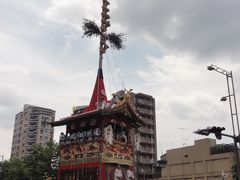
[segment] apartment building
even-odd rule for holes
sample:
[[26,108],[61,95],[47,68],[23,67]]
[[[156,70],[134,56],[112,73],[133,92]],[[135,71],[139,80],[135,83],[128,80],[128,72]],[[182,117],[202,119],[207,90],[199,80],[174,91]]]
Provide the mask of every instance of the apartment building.
[[155,174],[154,170],[157,162],[156,131],[156,125],[155,104],[155,99],[151,96],[146,94],[140,93],[136,93],[138,94],[132,94],[132,101],[133,101],[136,108],[136,112],[140,115],[142,116],[145,121],[146,125],[145,127],[141,127],[137,129],[137,133],[139,137],[140,143],[139,149],[135,152],[136,156],[135,158],[136,164],[137,178],[138,180],[153,179]]
[[55,111],[51,109],[44,108],[26,104],[27,105],[24,105],[23,111],[16,114],[15,119],[14,130],[12,142],[11,154],[11,158],[21,158],[32,153],[34,143],[35,144],[46,145],[46,143],[53,139],[54,130],[49,123],[54,121],[55,119]]
[[168,150],[166,154],[161,157],[161,162],[165,163],[165,167],[161,170],[161,180],[171,180],[176,179],[193,180],[197,179],[198,180],[213,180],[222,179],[229,180],[233,178],[232,176],[231,169],[233,165],[234,159],[234,148],[233,144],[216,144],[216,140],[207,138],[206,139],[196,140],[193,146],[189,146]]

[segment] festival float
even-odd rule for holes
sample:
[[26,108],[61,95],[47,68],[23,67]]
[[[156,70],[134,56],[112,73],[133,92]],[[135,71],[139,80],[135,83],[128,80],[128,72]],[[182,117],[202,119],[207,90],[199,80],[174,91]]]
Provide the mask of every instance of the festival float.
[[99,28],[94,21],[85,19],[83,24],[84,36],[90,37],[95,36],[100,36],[99,59],[99,64],[97,76],[91,99],[89,105],[85,107],[75,108],[72,115],[61,119],[52,123],[52,126],[66,126],[66,132],[60,134],[60,165],[58,173],[58,180],[104,180],[127,179],[136,179],[134,173],[134,151],[135,145],[134,141],[135,133],[135,128],[144,125],[143,119],[136,113],[135,108],[131,100],[131,90],[121,90],[112,94],[112,98],[108,100],[106,95],[103,77],[102,64],[104,54],[109,47],[107,44],[108,41],[113,48],[120,49],[123,47],[122,40],[123,34],[107,33],[107,29],[110,25],[108,12],[110,10],[106,7],[110,4],[107,0],[103,0],[102,9],[102,14],[101,25]]

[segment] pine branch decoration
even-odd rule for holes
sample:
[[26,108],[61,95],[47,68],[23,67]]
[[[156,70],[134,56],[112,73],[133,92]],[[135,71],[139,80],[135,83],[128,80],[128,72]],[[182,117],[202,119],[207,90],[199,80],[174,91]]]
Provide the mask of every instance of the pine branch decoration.
[[109,38],[107,40],[109,41],[112,48],[114,49],[121,50],[119,49],[124,49],[125,47],[123,43],[124,39],[124,34],[122,33],[117,34],[115,33],[110,33],[110,35],[109,33],[107,37]]
[[84,30],[84,35],[82,36],[93,37],[91,36],[96,36],[96,37],[100,35],[101,35],[101,31],[100,29],[94,21],[86,19],[85,18],[82,26],[83,32]]
[[[96,37],[101,35],[102,34],[100,29],[96,23],[92,20],[86,19],[85,18],[82,26],[83,32],[83,37],[88,36],[86,37],[90,37],[90,38],[94,36]],[[116,50],[124,49],[125,47],[123,43],[125,41],[123,33],[115,34],[117,33],[109,33],[111,34],[107,34],[107,40],[110,44],[113,49],[118,49]]]

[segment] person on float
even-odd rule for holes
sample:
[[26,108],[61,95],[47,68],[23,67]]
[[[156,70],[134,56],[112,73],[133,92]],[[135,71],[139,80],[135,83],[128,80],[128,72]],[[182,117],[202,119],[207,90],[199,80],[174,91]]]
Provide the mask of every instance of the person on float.
[[135,177],[133,171],[133,167],[131,166],[130,165],[126,172],[126,180],[135,180]]
[[122,180],[123,178],[123,174],[121,168],[120,164],[119,166],[118,164],[116,168],[114,171],[114,178],[112,179],[117,180]]

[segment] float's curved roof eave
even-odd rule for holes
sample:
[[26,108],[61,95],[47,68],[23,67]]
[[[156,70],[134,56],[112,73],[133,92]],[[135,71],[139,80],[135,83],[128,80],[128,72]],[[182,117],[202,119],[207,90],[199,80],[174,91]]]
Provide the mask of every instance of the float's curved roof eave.
[[70,124],[80,120],[80,121],[84,119],[99,116],[106,116],[119,117],[128,119],[128,120],[132,125],[136,127],[140,127],[142,125],[146,125],[146,124],[141,116],[137,114],[133,108],[132,104],[127,101],[123,104],[121,106],[109,109],[104,109],[94,110],[66,117],[59,120],[51,123],[52,126],[60,126]]

